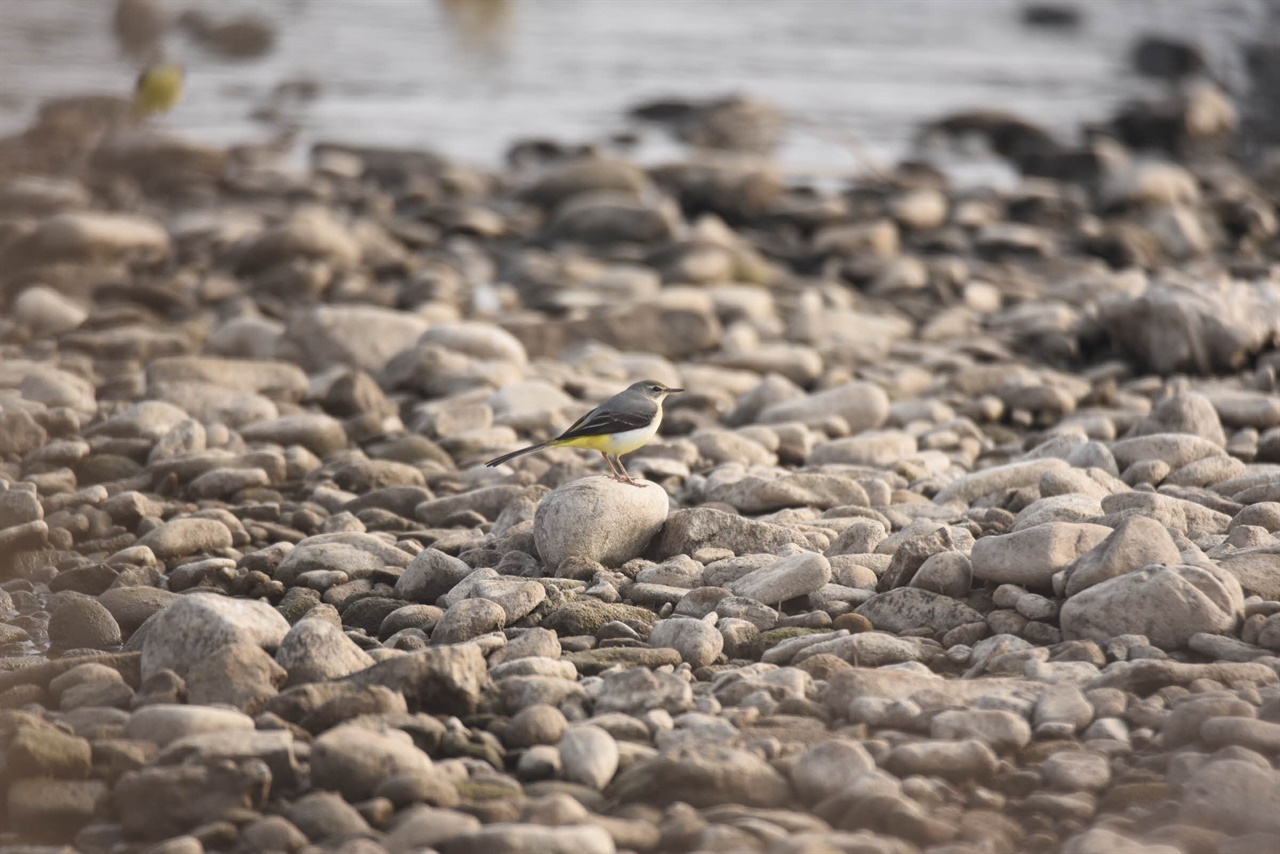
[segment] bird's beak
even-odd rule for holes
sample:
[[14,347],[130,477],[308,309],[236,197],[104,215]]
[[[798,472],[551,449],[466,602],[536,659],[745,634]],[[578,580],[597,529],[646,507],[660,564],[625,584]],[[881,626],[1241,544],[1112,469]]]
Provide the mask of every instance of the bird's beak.
[[682,393],[686,390],[682,388],[666,388],[665,393],[669,395],[670,394]]

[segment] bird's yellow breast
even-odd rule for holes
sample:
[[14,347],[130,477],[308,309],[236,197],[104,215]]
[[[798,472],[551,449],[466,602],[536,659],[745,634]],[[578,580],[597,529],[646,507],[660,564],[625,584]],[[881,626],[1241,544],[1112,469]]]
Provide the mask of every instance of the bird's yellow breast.
[[661,419],[661,413],[648,426],[633,430],[595,436],[579,437],[559,443],[559,446],[581,448],[598,451],[615,456],[631,453],[649,442],[657,432]]

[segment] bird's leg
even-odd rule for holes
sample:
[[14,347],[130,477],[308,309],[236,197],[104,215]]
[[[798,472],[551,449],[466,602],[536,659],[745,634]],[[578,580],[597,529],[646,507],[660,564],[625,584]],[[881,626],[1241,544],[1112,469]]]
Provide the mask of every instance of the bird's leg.
[[609,475],[610,479],[621,482],[622,478],[609,455],[601,450],[601,453],[609,467],[611,474]]
[[615,458],[624,478],[624,482],[637,487],[646,487],[647,483],[633,479],[626,470],[622,463],[621,458],[616,456]]

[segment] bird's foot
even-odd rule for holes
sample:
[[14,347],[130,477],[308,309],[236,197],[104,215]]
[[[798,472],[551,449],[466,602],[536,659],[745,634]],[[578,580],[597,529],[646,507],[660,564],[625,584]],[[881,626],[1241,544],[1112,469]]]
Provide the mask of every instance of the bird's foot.
[[633,486],[643,488],[648,486],[648,482],[642,481],[638,481],[629,477],[622,480],[621,482],[624,482]]

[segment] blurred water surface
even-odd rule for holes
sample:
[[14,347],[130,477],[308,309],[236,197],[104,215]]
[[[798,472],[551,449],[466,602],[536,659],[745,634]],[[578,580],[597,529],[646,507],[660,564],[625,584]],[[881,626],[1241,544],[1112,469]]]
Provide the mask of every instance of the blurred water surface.
[[[1022,0],[271,0],[183,0],[169,4],[174,11],[196,8],[222,19],[238,14],[264,15],[277,25],[280,38],[271,54],[250,62],[220,60],[175,32],[166,39],[166,51],[188,67],[188,96],[162,123],[205,140],[228,142],[261,138],[270,129],[260,117],[281,82],[310,80],[320,86],[316,99],[275,110],[299,126],[305,139],[431,148],[481,165],[496,165],[504,149],[516,138],[538,136],[573,142],[598,140],[627,127],[624,108],[640,100],[661,96],[717,96],[737,91],[769,99],[823,127],[854,133],[884,160],[904,156],[919,122],[962,108],[1008,109],[1064,134],[1105,115],[1120,101],[1158,91],[1128,70],[1131,45],[1140,34],[1156,33],[1199,42],[1226,83],[1240,86],[1236,45],[1274,24],[1270,0],[1066,0],[1083,18],[1075,29],[1030,28],[1021,22]],[[0,0],[0,133],[24,127],[41,100],[53,95],[129,92],[138,64],[120,52],[111,34],[111,0]],[[853,169],[858,163],[846,147],[797,128],[782,146],[781,159],[792,170],[821,174]],[[646,142],[644,153],[663,154],[662,143]]]

